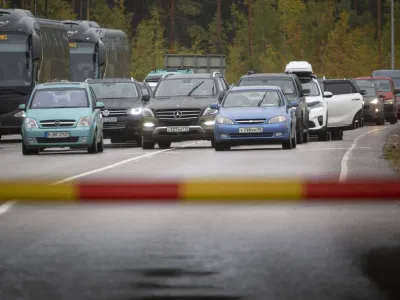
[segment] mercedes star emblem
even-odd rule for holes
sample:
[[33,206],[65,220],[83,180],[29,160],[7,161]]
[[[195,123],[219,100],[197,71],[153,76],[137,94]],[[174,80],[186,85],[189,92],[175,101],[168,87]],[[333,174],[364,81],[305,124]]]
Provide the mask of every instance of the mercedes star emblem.
[[59,122],[58,120],[54,122],[55,127],[56,126],[59,126],[60,124],[60,120]]
[[173,115],[175,119],[176,118],[177,119],[182,117],[182,113],[178,110],[176,111],[175,111]]
[[103,116],[107,116],[111,113],[107,110],[105,110],[102,112]]

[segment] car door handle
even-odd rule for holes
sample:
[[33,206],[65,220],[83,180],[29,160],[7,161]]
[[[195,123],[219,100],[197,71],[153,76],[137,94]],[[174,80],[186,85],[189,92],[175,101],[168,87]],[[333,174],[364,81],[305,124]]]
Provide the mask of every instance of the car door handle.
[[356,101],[361,99],[360,98],[353,98],[352,101]]

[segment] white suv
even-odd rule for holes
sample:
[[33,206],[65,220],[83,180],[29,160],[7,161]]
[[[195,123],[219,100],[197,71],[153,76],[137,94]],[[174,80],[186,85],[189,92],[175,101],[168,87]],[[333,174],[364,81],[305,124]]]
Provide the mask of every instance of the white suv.
[[332,97],[331,92],[323,92],[318,81],[313,73],[312,67],[307,61],[293,61],[286,65],[285,72],[296,74],[299,78],[304,89],[310,90],[310,94],[306,95],[306,100],[309,110],[309,127],[310,135],[317,135],[319,141],[326,141],[330,140],[330,133],[327,126],[328,114],[328,102],[326,98]]

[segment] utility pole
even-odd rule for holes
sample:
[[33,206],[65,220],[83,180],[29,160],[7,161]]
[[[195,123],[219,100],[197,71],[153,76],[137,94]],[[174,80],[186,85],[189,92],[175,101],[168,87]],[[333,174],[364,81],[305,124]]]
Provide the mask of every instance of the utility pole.
[[79,19],[82,20],[83,18],[83,1],[85,0],[80,0],[80,8]]
[[173,54],[174,52],[174,15],[175,15],[174,11],[175,5],[174,0],[170,0],[170,53]]
[[391,67],[394,71],[395,68],[394,57],[394,33],[395,29],[394,24],[394,0],[391,0]]
[[218,48],[218,52],[221,53],[221,0],[217,0],[217,38]]
[[382,58],[381,55],[381,0],[377,0],[377,31],[378,49],[378,66],[380,69],[381,65]]
[[34,0],[34,15],[37,16],[37,0]]
[[248,37],[249,63],[249,68],[252,68],[252,56],[253,52],[252,29],[252,0],[248,0]]
[[88,20],[89,22],[90,18],[90,0],[87,0],[86,5],[86,20]]
[[45,0],[44,5],[45,18],[47,19],[48,17],[48,0]]

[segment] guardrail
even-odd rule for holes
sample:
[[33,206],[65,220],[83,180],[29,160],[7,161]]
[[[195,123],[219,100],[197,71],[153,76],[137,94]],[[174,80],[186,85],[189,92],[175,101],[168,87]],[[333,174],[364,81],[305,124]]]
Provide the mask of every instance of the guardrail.
[[54,184],[45,181],[11,182],[0,181],[0,200],[16,200],[20,202],[97,202],[144,201],[167,202],[244,202],[294,202],[344,201],[353,200],[357,202],[365,200],[381,201],[394,200],[400,200],[400,181],[386,181],[368,180],[343,182],[327,181],[280,180],[197,180],[175,181],[120,181],[80,181],[58,184]]

